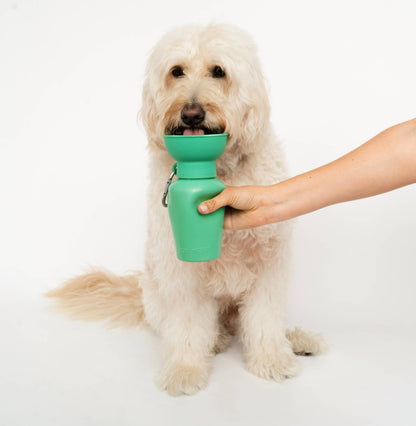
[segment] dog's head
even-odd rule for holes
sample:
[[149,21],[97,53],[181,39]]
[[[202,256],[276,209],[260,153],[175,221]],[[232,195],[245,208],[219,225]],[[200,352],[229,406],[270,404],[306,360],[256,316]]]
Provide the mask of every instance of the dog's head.
[[239,144],[241,152],[246,153],[254,150],[254,142],[269,120],[269,104],[263,76],[261,72],[254,43],[244,31],[227,25],[210,25],[206,27],[188,26],[171,31],[162,38],[152,51],[147,65],[141,114],[150,143],[163,148],[163,134],[192,134],[229,133],[228,145]]

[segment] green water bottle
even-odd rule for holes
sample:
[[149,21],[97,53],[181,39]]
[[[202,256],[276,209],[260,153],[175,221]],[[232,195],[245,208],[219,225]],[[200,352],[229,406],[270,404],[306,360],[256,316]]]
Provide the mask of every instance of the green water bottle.
[[[222,191],[226,187],[220,180],[216,179],[216,165],[215,161],[224,151],[228,134],[210,134],[208,135],[164,135],[165,144],[168,152],[177,162],[174,166],[163,197],[163,205],[167,205],[175,242],[177,256],[181,261],[198,262],[212,260],[218,258],[221,253],[221,249],[224,214],[224,207],[208,215],[199,214],[198,205],[202,202],[213,197]],[[174,174],[179,178],[172,182]]]

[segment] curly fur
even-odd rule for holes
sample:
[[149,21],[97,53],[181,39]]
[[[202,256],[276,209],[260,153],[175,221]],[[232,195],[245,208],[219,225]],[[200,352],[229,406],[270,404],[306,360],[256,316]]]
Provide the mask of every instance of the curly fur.
[[[218,175],[226,185],[273,184],[286,178],[285,162],[281,144],[277,139],[269,122],[270,110],[266,87],[253,41],[244,31],[225,25],[211,25],[204,27],[190,26],[174,30],[165,35],[154,48],[148,61],[143,91],[142,119],[147,133],[150,162],[150,188],[148,192],[147,237],[144,272],[138,277],[116,277],[110,273],[96,271],[74,279],[49,294],[56,298],[61,308],[76,318],[108,319],[109,323],[135,325],[145,320],[162,339],[166,360],[157,381],[158,385],[173,395],[194,393],[207,384],[212,355],[227,348],[234,333],[242,340],[247,369],[260,377],[279,381],[298,374],[299,364],[295,354],[317,354],[325,351],[326,345],[321,336],[296,329],[290,333],[285,330],[285,299],[291,227],[289,222],[240,231],[224,231],[222,253],[219,259],[207,262],[188,263],[177,260],[167,211],[161,206],[160,198],[168,174],[174,161],[164,149],[163,134],[181,124],[181,111],[186,103],[199,102],[206,112],[204,127],[223,130],[229,134],[225,152],[217,162]],[[216,65],[221,66],[227,75],[223,78],[213,78],[209,70]],[[172,78],[171,68],[179,65],[184,68],[184,77]]]

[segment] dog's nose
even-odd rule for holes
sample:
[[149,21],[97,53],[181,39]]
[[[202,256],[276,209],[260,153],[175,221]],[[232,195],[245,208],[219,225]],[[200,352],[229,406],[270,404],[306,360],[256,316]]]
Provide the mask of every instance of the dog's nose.
[[205,112],[202,107],[199,103],[191,103],[193,104],[188,104],[184,106],[181,113],[181,117],[184,123],[188,125],[193,127],[199,124],[204,120],[205,116]]

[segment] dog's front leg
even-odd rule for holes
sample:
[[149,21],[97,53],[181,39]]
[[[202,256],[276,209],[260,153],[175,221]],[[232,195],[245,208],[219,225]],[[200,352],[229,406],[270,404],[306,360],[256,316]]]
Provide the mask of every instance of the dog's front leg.
[[241,320],[241,336],[244,347],[246,366],[250,372],[264,379],[280,381],[294,376],[299,372],[300,366],[294,354],[290,343],[285,336],[285,273],[279,266],[284,268],[281,262],[277,262],[276,265],[270,267],[264,272],[246,295],[240,308]]
[[157,383],[160,388],[175,396],[183,394],[193,394],[207,385],[213,349],[218,331],[217,306],[215,300],[203,294],[200,285],[192,274],[186,274],[182,272],[175,276],[169,276],[169,286],[170,290],[159,292],[159,308],[162,308],[164,318],[159,325],[159,331],[163,344],[165,359],[165,363],[157,379]]

